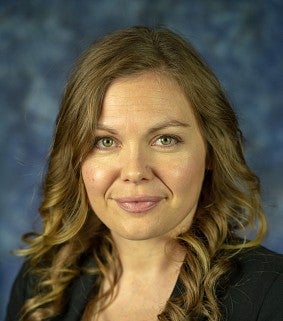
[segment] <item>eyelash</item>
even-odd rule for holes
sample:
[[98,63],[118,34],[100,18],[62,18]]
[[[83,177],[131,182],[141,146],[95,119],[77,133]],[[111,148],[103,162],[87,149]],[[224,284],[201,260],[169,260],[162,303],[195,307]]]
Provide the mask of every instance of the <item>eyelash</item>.
[[[156,138],[153,139],[154,143],[151,145],[156,146],[158,146],[162,148],[165,148],[172,147],[181,143],[184,141],[178,136],[174,135],[161,135]],[[114,144],[115,144],[115,139],[109,136],[97,136],[94,142],[94,147],[101,150],[112,149],[110,148],[117,147],[112,145]],[[172,145],[171,143],[167,144],[156,144],[157,141],[165,138],[168,139],[168,138],[175,142]],[[99,143],[103,141],[103,140],[107,140],[107,139],[112,141],[113,143],[111,146],[107,147],[108,146],[99,146]]]

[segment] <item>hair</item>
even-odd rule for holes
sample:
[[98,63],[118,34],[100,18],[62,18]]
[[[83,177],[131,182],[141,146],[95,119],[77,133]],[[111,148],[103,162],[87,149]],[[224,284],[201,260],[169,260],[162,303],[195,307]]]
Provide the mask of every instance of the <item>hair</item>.
[[[34,296],[27,300],[22,311],[22,320],[40,320],[47,319],[60,313],[64,306],[64,295],[68,287],[75,278],[82,273],[90,273],[97,274],[97,281],[94,288],[93,295],[86,308],[83,319],[89,321],[91,312],[96,311],[103,300],[111,298],[115,285],[119,279],[121,266],[118,252],[107,227],[101,223],[89,205],[81,175],[81,165],[93,146],[94,133],[101,111],[104,96],[110,84],[116,79],[146,72],[155,72],[175,79],[191,104],[200,129],[207,145],[207,157],[209,162],[193,224],[189,230],[176,238],[187,252],[179,274],[184,290],[180,297],[169,299],[164,309],[158,316],[158,320],[193,320],[202,316],[211,321],[221,320],[221,309],[217,294],[217,289],[231,268],[232,259],[236,253],[246,248],[259,245],[265,233],[266,225],[264,214],[261,205],[259,180],[248,167],[243,156],[243,139],[236,116],[225,95],[216,77],[190,43],[175,33],[163,27],[153,28],[137,26],[112,33],[99,40],[89,47],[79,59],[67,84],[56,123],[56,129],[43,188],[43,199],[40,209],[43,225],[42,233],[27,234],[24,238],[29,247],[18,252],[28,258],[30,269],[38,278],[38,287]],[[109,279],[109,275],[115,275],[111,280],[111,288],[107,293],[101,294],[100,287],[104,279]],[[88,256],[94,257],[95,267],[88,270],[83,263]],[[251,240],[246,239],[249,231],[254,231]]]

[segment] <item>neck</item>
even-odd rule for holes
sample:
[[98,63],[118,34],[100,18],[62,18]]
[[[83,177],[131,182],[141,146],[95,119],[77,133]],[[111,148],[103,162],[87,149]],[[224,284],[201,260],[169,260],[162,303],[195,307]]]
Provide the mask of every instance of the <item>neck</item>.
[[147,240],[129,240],[118,237],[112,234],[114,240],[118,250],[123,270],[123,274],[131,275],[152,276],[159,275],[167,271],[173,270],[175,271],[179,269],[184,259],[185,253],[184,249],[175,241],[163,238],[159,238]]

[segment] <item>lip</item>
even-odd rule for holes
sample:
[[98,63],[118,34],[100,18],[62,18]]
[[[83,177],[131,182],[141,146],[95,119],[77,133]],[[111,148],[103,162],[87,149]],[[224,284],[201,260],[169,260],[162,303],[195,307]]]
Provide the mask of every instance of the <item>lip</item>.
[[165,197],[153,196],[133,196],[129,197],[125,197],[119,198],[114,199],[119,207],[124,210],[131,213],[143,213],[148,211],[152,209],[159,204],[159,202]]

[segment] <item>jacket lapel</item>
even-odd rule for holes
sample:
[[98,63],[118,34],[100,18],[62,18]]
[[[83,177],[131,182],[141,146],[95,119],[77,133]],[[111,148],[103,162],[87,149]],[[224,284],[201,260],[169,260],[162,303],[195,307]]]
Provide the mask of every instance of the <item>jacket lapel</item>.
[[65,311],[58,320],[63,321],[80,321],[82,317],[83,313],[90,298],[91,292],[93,288],[96,281],[97,275],[92,275],[84,274],[76,279],[71,287],[70,294],[70,298],[69,303]]

